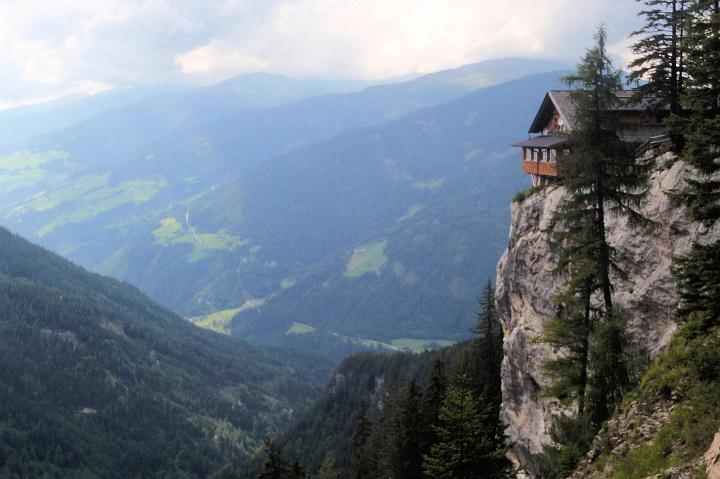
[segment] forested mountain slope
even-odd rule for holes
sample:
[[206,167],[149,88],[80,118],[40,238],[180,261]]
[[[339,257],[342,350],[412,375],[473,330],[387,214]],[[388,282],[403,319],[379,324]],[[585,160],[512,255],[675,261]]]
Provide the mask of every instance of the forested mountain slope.
[[[319,470],[318,476],[382,479],[392,477],[470,477],[507,478],[511,465],[504,457],[505,450],[499,414],[501,391],[502,332],[495,309],[495,295],[492,283],[488,282],[483,290],[475,331],[477,335],[474,339],[430,352],[385,354],[361,353],[346,358],[336,370],[322,398],[288,431],[275,441],[281,453],[299,461],[312,473]],[[274,458],[269,453],[263,469],[267,471]],[[328,474],[334,468],[336,475]]]
[[133,287],[88,272],[0,228],[0,384],[0,474],[4,477],[93,477],[102,478],[155,477],[210,477],[224,467],[246,460],[266,435],[278,431],[317,397],[329,373],[328,364],[318,357],[268,348],[261,349],[197,328],[149,300]]
[[553,63],[515,59],[485,62],[396,84],[382,85],[351,93],[318,96],[290,103],[315,92],[327,91],[330,87],[269,75],[246,75],[212,87],[157,96],[84,119],[81,123],[31,139],[19,145],[3,148],[0,158],[0,217],[3,224],[93,269],[123,244],[120,237],[138,230],[142,219],[174,202],[186,200],[239,174],[267,159],[324,139],[350,128],[380,124],[427,106],[447,101],[488,85],[555,67]]
[[385,354],[359,353],[344,360],[336,370],[322,397],[281,437],[287,455],[300,458],[312,470],[319,468],[327,454],[331,453],[340,467],[349,469],[352,453],[352,440],[355,416],[361,403],[369,404],[372,422],[380,419],[383,405],[391,391],[397,391],[404,387],[415,377],[427,378],[435,360],[449,361],[457,359],[469,350],[470,343],[419,354],[405,353]]
[[[103,264],[103,270],[129,280],[168,306],[190,316],[216,310],[228,310],[219,328],[259,341],[315,347],[333,334],[376,340],[403,346],[405,337],[426,342],[467,338],[476,298],[483,282],[494,274],[496,260],[506,244],[507,206],[515,192],[528,183],[509,144],[526,130],[525,120],[532,112],[535,99],[557,84],[558,72],[533,76],[484,89],[452,102],[423,110],[396,122],[373,128],[349,131],[324,142],[266,162],[232,182],[158,216],[147,230]],[[182,239],[192,234],[188,222],[197,233],[225,239],[226,248],[200,248]]]
[[121,88],[92,95],[79,95],[64,97],[48,102],[35,105],[24,106],[0,111],[0,146],[7,147],[17,146],[33,138],[58,130],[64,129],[106,112],[140,102],[149,98],[182,90],[182,88],[164,87],[139,87],[137,88]]

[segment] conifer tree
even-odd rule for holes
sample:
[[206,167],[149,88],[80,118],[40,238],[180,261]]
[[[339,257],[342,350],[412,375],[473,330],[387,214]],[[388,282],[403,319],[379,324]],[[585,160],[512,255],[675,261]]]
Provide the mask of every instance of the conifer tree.
[[611,273],[620,271],[613,259],[614,251],[606,236],[606,218],[609,213],[626,217],[632,225],[648,224],[647,220],[637,209],[647,195],[648,166],[637,162],[630,147],[619,138],[621,127],[613,110],[618,103],[616,92],[622,89],[620,72],[614,68],[606,50],[607,33],[602,25],[595,36],[596,45],[587,51],[574,74],[566,76],[565,80],[571,88],[570,98],[575,107],[575,114],[570,139],[573,149],[571,153],[558,159],[558,169],[567,192],[560,207],[557,219],[567,228],[572,222],[580,221],[580,232],[585,237],[573,238],[578,232],[570,231],[567,240],[576,244],[567,244],[563,253],[570,256],[564,262],[572,261],[572,256],[584,256],[597,262],[593,274],[597,275],[597,287],[601,291],[606,312],[613,310]]
[[265,441],[265,447],[267,456],[263,470],[257,477],[259,479],[290,479],[291,475],[291,464],[282,454],[281,448],[277,442],[268,437]]
[[614,407],[620,403],[624,394],[630,385],[630,375],[625,352],[627,344],[625,329],[625,322],[615,314],[610,314],[600,323],[593,335],[593,340],[590,353],[590,362],[592,366],[592,374],[590,378],[589,411],[589,418],[591,426],[598,427],[612,414]]
[[680,299],[678,307],[678,316],[685,321],[693,317],[700,321],[702,326],[706,329],[720,325],[720,241],[705,245],[694,244],[688,256],[676,259],[673,268],[673,274],[678,280]]
[[332,454],[328,453],[325,457],[316,477],[318,479],[341,479],[341,473],[337,466]]
[[374,477],[375,465],[371,449],[370,438],[372,430],[372,426],[368,418],[368,404],[363,401],[359,405],[355,417],[353,434],[352,438],[353,456],[352,454],[350,477],[353,479],[364,479]]
[[478,336],[474,341],[472,353],[470,374],[476,397],[481,398],[484,404],[495,403],[501,400],[501,381],[500,370],[502,359],[502,330],[495,306],[495,289],[492,282],[489,278],[479,300],[480,310],[477,315],[477,323],[474,331]]
[[305,467],[301,464],[299,460],[295,459],[290,464],[289,471],[288,469],[287,479],[307,479],[307,473]]
[[681,98],[684,92],[685,82],[685,60],[686,56],[685,31],[687,19],[687,5],[690,0],[637,0],[644,4],[644,9],[638,14],[644,18],[644,25],[630,36],[637,38],[633,48],[635,59],[629,65],[631,72],[628,81],[648,80],[637,86],[640,98],[651,98],[656,100],[656,107],[661,108],[669,107],[670,112],[676,115],[681,113]]
[[[614,111],[618,101],[616,92],[621,90],[620,72],[615,69],[607,55],[605,29],[601,25],[595,37],[596,45],[587,51],[574,74],[564,78],[571,88],[570,99],[576,109],[570,139],[574,151],[558,159],[558,170],[562,176],[566,192],[555,217],[560,227],[555,229],[552,238],[559,251],[556,275],[566,281],[564,289],[554,299],[558,308],[557,317],[547,323],[540,340],[558,348],[558,357],[545,363],[545,369],[554,382],[547,392],[562,399],[576,401],[578,410],[577,423],[597,429],[619,401],[620,396],[627,385],[627,370],[625,364],[623,324],[613,302],[613,281],[625,277],[616,263],[616,250],[608,240],[606,232],[608,214],[626,218],[631,226],[647,226],[652,224],[637,210],[646,195],[648,167],[636,161],[633,153],[620,137],[622,130]],[[582,427],[567,426],[565,430],[586,430]],[[579,457],[563,453],[555,456],[564,458]],[[604,394],[608,395],[604,402],[596,399]],[[586,445],[574,444],[574,448],[581,449]]]
[[417,381],[413,378],[410,383],[402,392],[398,412],[398,433],[395,438],[396,444],[392,449],[394,453],[392,460],[393,478],[400,479],[414,479],[422,476],[422,432],[423,428],[421,407],[422,397]]
[[591,309],[590,287],[582,291],[569,290],[555,299],[561,302],[561,308],[557,316],[548,321],[544,327],[540,341],[550,344],[561,351],[560,356],[544,363],[544,371],[552,380],[551,386],[546,389],[545,393],[550,396],[556,397],[565,403],[575,401],[577,405],[577,411],[580,416],[585,410],[589,371],[590,355],[590,342],[595,320],[595,316]]
[[693,219],[709,224],[715,221],[720,215],[720,181],[712,177],[720,171],[719,153],[720,143],[720,0],[695,0],[690,10],[691,14],[688,30],[688,58],[687,62],[688,84],[684,97],[684,103],[692,112],[685,127],[686,146],[684,152],[684,160],[697,169],[704,177],[699,180],[689,181],[689,190],[683,197],[689,213]]
[[538,462],[540,476],[544,479],[565,479],[571,476],[575,470],[580,459],[585,456],[592,443],[597,430],[591,423],[589,415],[584,414],[576,417],[562,416],[557,418],[549,432],[552,443],[544,446],[544,451]]
[[477,315],[477,324],[474,331],[478,336],[473,342],[469,372],[471,387],[474,395],[487,410],[488,429],[493,430],[497,448],[504,448],[503,426],[499,417],[502,400],[501,381],[501,369],[503,354],[503,335],[498,313],[495,306],[495,287],[489,278],[479,301],[481,308]]
[[[688,30],[688,87],[683,101],[692,112],[686,126],[686,147],[684,151],[684,160],[695,168],[701,176],[697,180],[688,180],[688,190],[679,196],[686,206],[690,218],[709,226],[715,224],[720,217],[720,183],[717,176],[720,172],[720,0],[694,0],[690,10],[691,15]],[[720,325],[720,241],[706,245],[694,244],[689,254],[683,258],[677,258],[674,263],[673,273],[678,280],[681,299],[678,310],[680,318],[686,320],[693,318],[705,329]]]
[[[617,315],[613,306],[613,275],[622,278],[623,274],[615,261],[616,252],[606,236],[606,218],[609,213],[626,217],[632,226],[650,224],[637,209],[645,197],[648,174],[647,167],[636,162],[633,154],[618,136],[620,126],[613,111],[617,101],[616,92],[621,89],[620,74],[613,66],[606,52],[606,31],[601,25],[595,37],[596,45],[587,51],[577,68],[578,72],[565,78],[572,89],[571,98],[576,110],[573,129],[570,136],[573,147],[572,153],[558,159],[558,169],[562,174],[567,192],[560,205],[556,219],[562,225],[553,236],[560,249],[557,272],[567,277],[566,289],[556,298],[560,311],[557,319],[549,323],[542,340],[564,349],[565,355],[546,365],[549,371],[560,379],[556,384],[556,391],[575,387],[580,411],[584,409],[584,399],[590,371],[589,356],[591,337],[596,320]],[[601,294],[603,309],[593,308],[591,302],[594,292]]]
[[438,479],[469,479],[479,477],[488,477],[483,469],[485,455],[488,451],[493,450],[490,431],[485,430],[479,406],[470,389],[468,378],[462,374],[458,379],[458,385],[449,387],[439,415],[440,422],[436,429],[438,440],[432,447],[430,453],[424,457],[424,471],[427,476]]
[[434,426],[437,426],[439,422],[439,412],[442,407],[448,385],[448,380],[446,374],[446,366],[443,359],[438,358],[433,361],[423,399],[422,411],[424,422],[424,428],[422,449],[425,453],[429,452],[431,445],[435,443],[437,439]]
[[371,437],[371,444],[376,445],[375,470],[377,477],[391,479],[395,479],[400,470],[399,450],[403,437],[401,418],[401,413],[403,406],[403,391],[396,385],[400,382],[396,379],[391,379],[383,392],[384,396],[381,405],[381,416],[379,421],[374,425]]

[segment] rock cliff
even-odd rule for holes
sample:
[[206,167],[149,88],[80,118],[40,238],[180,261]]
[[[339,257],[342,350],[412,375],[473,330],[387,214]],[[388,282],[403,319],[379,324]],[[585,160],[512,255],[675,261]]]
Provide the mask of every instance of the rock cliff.
[[[542,363],[556,353],[549,346],[531,342],[542,330],[544,322],[556,312],[551,298],[562,288],[562,281],[551,274],[557,259],[549,243],[549,233],[555,227],[554,215],[565,191],[559,186],[547,187],[512,205],[512,219],[508,247],[497,266],[497,303],[505,334],[502,374],[503,402],[501,415],[507,426],[506,432],[512,444],[510,458],[523,468],[529,477],[537,477],[537,465],[534,456],[542,451],[543,444],[549,440],[548,433],[555,417],[563,412],[557,401],[542,394],[549,383],[542,371]],[[616,283],[615,302],[625,314],[634,346],[651,360],[656,359],[671,339],[676,327],[673,316],[678,299],[675,283],[670,272],[672,257],[686,253],[695,239],[704,244],[720,237],[720,228],[708,229],[690,222],[682,209],[673,204],[668,194],[681,191],[690,173],[688,167],[669,153],[647,159],[653,163],[649,194],[642,208],[643,213],[659,225],[654,229],[639,231],[630,227],[623,218],[610,217],[608,221],[609,239],[619,252],[621,266],[628,276],[626,281]]]

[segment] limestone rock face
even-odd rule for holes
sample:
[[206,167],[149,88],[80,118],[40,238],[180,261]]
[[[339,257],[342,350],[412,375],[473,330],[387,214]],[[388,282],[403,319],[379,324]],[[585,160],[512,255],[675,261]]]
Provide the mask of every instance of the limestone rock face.
[[712,444],[704,456],[707,478],[710,479],[720,479],[720,431],[715,436]]
[[[513,202],[511,209],[512,218],[508,247],[497,266],[497,305],[505,333],[502,372],[503,401],[501,415],[507,426],[506,432],[512,444],[509,457],[531,477],[537,477],[537,465],[534,457],[549,440],[548,433],[556,416],[565,412],[554,399],[544,396],[543,391],[550,383],[541,370],[543,362],[557,353],[547,345],[531,342],[541,331],[545,322],[556,313],[552,298],[561,290],[563,281],[552,274],[558,256],[551,247],[549,233],[556,227],[554,217],[565,190],[559,186],[550,186],[519,202]],[[648,197],[641,209],[645,216],[657,223],[657,227],[650,230],[638,230],[629,226],[624,218],[610,216],[607,223],[610,243],[619,251],[619,263],[628,276],[626,282],[616,279],[615,304],[624,312],[635,348],[645,352],[650,360],[656,359],[669,342],[676,328],[673,315],[678,299],[675,282],[670,273],[671,258],[687,253],[693,241],[708,243],[720,237],[718,226],[710,230],[688,221],[684,209],[673,204],[668,194],[680,192],[692,173],[685,164],[668,153],[656,158],[645,158],[654,164]]]

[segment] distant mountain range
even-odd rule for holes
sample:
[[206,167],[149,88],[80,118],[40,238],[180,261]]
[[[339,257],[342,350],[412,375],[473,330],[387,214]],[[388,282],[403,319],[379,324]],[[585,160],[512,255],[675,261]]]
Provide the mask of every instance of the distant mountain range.
[[251,346],[246,343],[198,328],[149,300],[132,286],[90,273],[0,228],[0,399],[0,474],[4,477],[209,477],[252,457],[266,435],[280,431],[320,395],[320,386],[330,374],[329,363],[319,356]]
[[[312,95],[310,86],[289,79],[264,76],[241,78],[214,87],[153,96],[125,107],[101,112],[73,126],[32,139],[0,156],[0,219],[11,228],[84,265],[135,284],[163,304],[205,326],[261,342],[319,349],[338,358],[357,347],[412,348],[443,344],[466,337],[473,318],[474,299],[505,244],[508,201],[526,183],[507,144],[524,134],[530,111],[545,90],[556,87],[560,72],[535,74],[559,68],[553,63],[522,60],[497,60],[430,75],[407,82],[370,87],[356,92],[316,96],[294,101],[298,96]],[[252,100],[276,105],[259,108]]]

